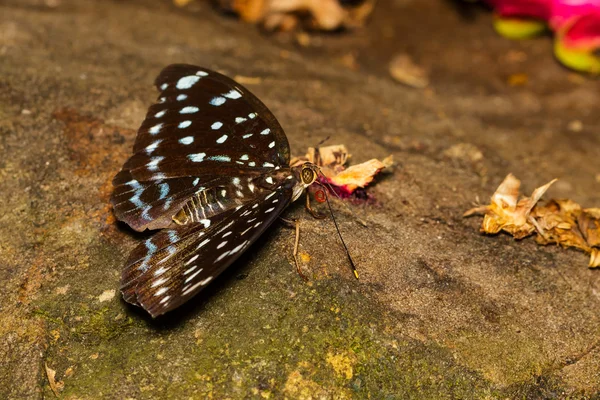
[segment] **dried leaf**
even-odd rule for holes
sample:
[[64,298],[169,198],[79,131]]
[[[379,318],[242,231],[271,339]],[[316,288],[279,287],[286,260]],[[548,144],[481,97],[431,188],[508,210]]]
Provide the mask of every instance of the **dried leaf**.
[[463,215],[485,214],[482,230],[487,233],[496,233],[503,230],[511,234],[518,239],[537,231],[536,242],[542,245],[554,243],[564,247],[572,247],[590,254],[589,267],[600,267],[600,208],[592,208],[584,209],[574,201],[567,199],[558,200],[554,199],[550,200],[544,204],[537,204],[541,197],[555,180],[535,190],[531,197],[522,199],[517,202],[519,191],[520,181],[513,176],[509,174],[492,197],[491,204],[486,206],[480,206],[469,210]]
[[521,239],[532,234],[536,229],[529,217],[532,209],[547,190],[556,180],[551,181],[545,185],[534,190],[531,197],[526,197],[518,201],[520,181],[510,173],[504,180],[491,198],[491,204],[487,206],[473,208],[467,211],[463,216],[467,217],[476,214],[485,214],[482,229],[483,233],[496,234],[502,230],[512,235],[517,239]]
[[590,254],[590,260],[588,266],[591,268],[595,268],[600,267],[600,250],[598,249],[592,249],[591,253]]
[[362,26],[374,8],[375,0],[366,0],[345,4],[336,0],[217,0],[218,4],[222,9],[238,13],[243,21],[254,23],[261,23],[267,30],[279,30],[288,31],[296,28],[300,22],[308,22],[309,28],[324,30],[334,30],[342,27],[349,28],[354,28]]
[[49,384],[52,391],[56,397],[59,397],[60,392],[63,388],[64,387],[64,383],[62,381],[58,381],[58,383],[55,379],[56,371],[48,367],[48,366],[45,362],[44,364],[46,373]]
[[600,247],[600,208],[591,208],[583,210],[580,215],[577,222],[580,229],[588,244],[593,247]]
[[547,244],[554,243],[567,247],[574,247],[590,253],[591,249],[579,230],[577,221],[582,211],[579,205],[570,200],[551,200],[543,206],[536,207],[533,216],[539,228],[536,242],[543,245]]

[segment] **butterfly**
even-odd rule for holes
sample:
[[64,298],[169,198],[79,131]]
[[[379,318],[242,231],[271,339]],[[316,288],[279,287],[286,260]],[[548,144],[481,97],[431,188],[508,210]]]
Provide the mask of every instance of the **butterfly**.
[[287,206],[301,195],[307,187],[317,181],[319,168],[310,163],[290,168],[290,151],[286,135],[275,117],[262,102],[244,87],[228,77],[211,70],[191,65],[175,64],[165,68],[154,82],[160,93],[157,102],[150,107],[137,135],[131,156],[113,180],[114,189],[111,200],[116,217],[137,231],[161,230],[137,246],[131,253],[121,276],[121,291],[125,301],[143,307],[153,318],[176,308],[197,294],[238,258],[278,217]]

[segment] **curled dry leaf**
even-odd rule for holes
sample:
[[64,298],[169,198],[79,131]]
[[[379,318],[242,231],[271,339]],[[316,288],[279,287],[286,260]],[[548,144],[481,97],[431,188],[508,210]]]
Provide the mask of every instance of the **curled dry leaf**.
[[502,230],[512,235],[517,239],[521,239],[532,234],[535,230],[534,221],[529,217],[532,209],[547,190],[557,180],[554,180],[541,187],[535,189],[531,196],[518,200],[520,185],[520,181],[510,173],[504,180],[492,196],[490,205],[473,208],[464,213],[465,217],[477,214],[485,214],[482,229],[483,233],[496,234]]
[[291,162],[292,166],[299,165],[308,161],[318,165],[330,184],[335,186],[340,189],[341,194],[348,195],[352,194],[357,188],[363,188],[369,184],[382,169],[391,167],[393,164],[393,156],[390,155],[383,160],[372,159],[363,163],[351,166],[346,169],[345,165],[351,156],[344,145],[334,145],[315,148],[309,147],[307,154],[303,157],[294,157]]
[[558,200],[554,199],[550,200],[544,204],[538,204],[539,200],[555,180],[535,190],[531,197],[518,200],[520,181],[510,173],[502,183],[492,197],[490,205],[477,207],[467,211],[464,215],[485,214],[481,230],[486,233],[495,234],[502,230],[513,235],[518,240],[536,232],[536,242],[541,245],[556,244],[566,247],[573,247],[590,254],[589,267],[600,267],[600,208],[583,209],[580,205],[569,199]]
[[310,28],[329,31],[344,27],[353,28],[362,26],[374,8],[375,0],[340,1],[336,0],[218,0],[218,4],[222,9],[235,12],[246,22],[261,24],[269,30],[283,30],[287,31],[295,29],[302,22],[307,22]]

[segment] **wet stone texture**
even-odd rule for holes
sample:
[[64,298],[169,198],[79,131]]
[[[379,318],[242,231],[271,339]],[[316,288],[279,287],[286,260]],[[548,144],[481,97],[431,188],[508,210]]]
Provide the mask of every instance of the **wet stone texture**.
[[[0,317],[0,399],[53,398],[45,367],[55,371],[56,386],[64,399],[263,398],[317,399],[370,398],[382,399],[473,398],[597,398],[600,391],[600,271],[589,270],[583,253],[536,245],[532,240],[515,241],[508,236],[484,237],[477,232],[481,220],[460,218],[476,199],[486,200],[509,171],[523,180],[525,193],[556,177],[548,196],[573,199],[585,207],[600,206],[600,82],[565,71],[552,59],[550,38],[511,43],[492,32],[490,12],[439,0],[381,2],[369,27],[355,34],[314,35],[306,47],[298,46],[293,35],[264,36],[258,29],[222,15],[203,2],[183,11],[164,1],[7,0],[0,7],[0,279],[3,285]],[[235,76],[258,78],[248,85],[271,109],[287,131],[293,153],[300,154],[327,136],[348,146],[355,162],[393,154],[398,163],[394,173],[382,176],[370,190],[376,202],[350,205],[356,217],[335,202],[339,223],[361,273],[361,281],[353,279],[331,222],[314,220],[297,203],[284,214],[302,220],[301,253],[308,284],[297,275],[292,264],[293,231],[278,223],[202,295],[177,311],[157,320],[122,302],[118,290],[120,272],[128,253],[145,234],[136,234],[115,221],[108,203],[112,178],[130,152],[137,128],[156,94],[151,82],[163,66],[175,62],[195,63]],[[429,89],[410,89],[392,81],[387,72],[388,60],[404,51],[429,73]]]

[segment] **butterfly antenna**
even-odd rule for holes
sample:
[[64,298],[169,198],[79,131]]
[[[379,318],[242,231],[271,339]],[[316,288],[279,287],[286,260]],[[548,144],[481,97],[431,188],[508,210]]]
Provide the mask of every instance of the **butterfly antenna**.
[[330,139],[330,136],[328,136],[326,137],[319,142],[315,147],[315,149],[317,149],[327,141]]
[[326,142],[328,139],[329,141],[330,136],[327,136],[318,143],[317,144],[314,148],[314,157],[315,155],[314,164],[316,165],[320,164],[321,160],[320,151],[319,146],[320,146]]
[[339,227],[336,220],[330,203],[327,194],[327,190],[321,182],[315,181],[317,183],[325,188],[324,192],[326,201],[333,221],[337,232],[340,239],[344,248],[349,261],[353,272],[356,279],[360,279],[354,262],[340,232]]

